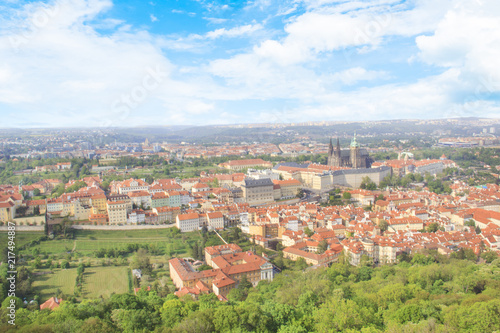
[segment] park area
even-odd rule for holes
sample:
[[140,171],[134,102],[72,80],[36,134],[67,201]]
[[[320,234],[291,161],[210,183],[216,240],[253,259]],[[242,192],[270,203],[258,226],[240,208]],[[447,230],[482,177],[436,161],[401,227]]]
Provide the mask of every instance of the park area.
[[[186,254],[189,250],[189,246],[201,238],[198,232],[193,233],[179,234],[176,228],[162,229],[122,230],[74,230],[74,237],[67,239],[57,239],[42,241],[37,244],[33,244],[22,249],[19,254],[26,255],[30,255],[35,247],[41,254],[54,255],[71,252],[83,256],[93,257],[97,249],[121,249],[126,247],[130,244],[148,245],[150,247],[155,249],[154,252],[164,255],[179,256]],[[42,232],[20,232],[16,234],[17,246],[20,247],[36,240],[43,236]]]
[[[71,229],[50,239],[41,232],[17,232],[16,237],[16,244],[20,266],[31,267],[31,292],[25,296],[32,297],[37,294],[43,302],[54,296],[67,297],[75,296],[77,300],[101,298],[108,298],[113,294],[131,293],[137,285],[131,274],[131,265],[137,258],[137,252],[140,248],[147,254],[151,269],[140,282],[148,285],[159,282],[171,290],[175,289],[169,277],[168,260],[174,257],[187,257],[200,258],[203,246],[223,245],[223,241],[213,232],[197,231],[181,234],[177,228],[166,228],[163,229],[113,230],[91,230]],[[243,237],[237,228],[221,231],[222,237],[229,242],[238,242],[244,250],[250,250],[253,245]],[[81,279],[81,285],[77,289],[77,266],[85,266]],[[7,239],[5,232],[0,234],[1,239]]]
[[[130,291],[128,272],[129,268],[125,266],[121,266],[113,267],[90,267],[85,270],[83,279],[82,298],[97,298],[101,297],[108,298],[114,293],[126,293]],[[39,295],[42,303],[52,297],[62,293],[66,295],[72,295],[74,291],[75,281],[77,274],[76,268],[60,269],[39,271],[34,274],[32,286],[35,293]]]
[[116,267],[90,267],[85,270],[83,281],[84,281],[82,291],[82,297],[91,299],[100,297],[109,298],[114,293],[119,294],[131,291],[129,284],[129,268],[124,266],[120,266]]
[[52,297],[57,295],[59,291],[67,295],[72,295],[74,291],[75,281],[77,274],[76,268],[72,268],[70,269],[59,269],[51,271],[39,271],[34,274],[32,286],[35,294],[39,294],[41,302],[43,302]]

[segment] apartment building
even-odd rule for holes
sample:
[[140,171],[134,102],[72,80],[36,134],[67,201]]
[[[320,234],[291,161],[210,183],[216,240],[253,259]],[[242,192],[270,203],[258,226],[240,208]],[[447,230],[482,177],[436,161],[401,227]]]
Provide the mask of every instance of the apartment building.
[[107,204],[107,210],[108,214],[109,224],[114,225],[122,224],[126,224],[127,222],[127,203],[124,201],[108,201]]
[[198,230],[200,226],[200,218],[199,214],[195,213],[188,213],[186,214],[181,214],[177,215],[176,220],[176,225],[178,229],[182,232],[188,232]]

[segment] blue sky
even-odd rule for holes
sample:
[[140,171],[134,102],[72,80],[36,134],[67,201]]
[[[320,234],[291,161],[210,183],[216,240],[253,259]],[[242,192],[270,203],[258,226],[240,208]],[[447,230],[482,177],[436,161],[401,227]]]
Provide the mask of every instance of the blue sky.
[[3,120],[0,127],[95,127],[161,125],[192,125],[279,122],[439,118],[456,117],[498,117],[500,113],[500,2],[492,0],[376,0],[354,1],[332,0],[298,0],[212,1],[208,0],[166,1],[70,0],[26,1],[5,0],[0,5],[0,113]]

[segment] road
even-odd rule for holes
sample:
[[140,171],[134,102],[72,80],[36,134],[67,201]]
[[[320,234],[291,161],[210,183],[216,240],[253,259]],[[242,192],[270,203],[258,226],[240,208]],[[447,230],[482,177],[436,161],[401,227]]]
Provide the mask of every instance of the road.
[[317,202],[321,199],[320,195],[319,195],[308,189],[303,189],[304,193],[305,193],[304,197],[301,198],[301,202]]

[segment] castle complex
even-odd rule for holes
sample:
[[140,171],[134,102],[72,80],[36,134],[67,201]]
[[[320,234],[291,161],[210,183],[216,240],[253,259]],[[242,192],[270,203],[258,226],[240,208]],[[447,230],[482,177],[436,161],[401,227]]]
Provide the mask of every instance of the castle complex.
[[333,145],[332,139],[330,139],[330,143],[328,153],[328,158],[327,165],[332,166],[339,167],[362,168],[369,168],[372,161],[368,153],[365,149],[360,149],[360,147],[356,140],[356,135],[354,135],[350,145],[350,149],[341,149],[339,140],[337,137],[337,143],[335,149]]

